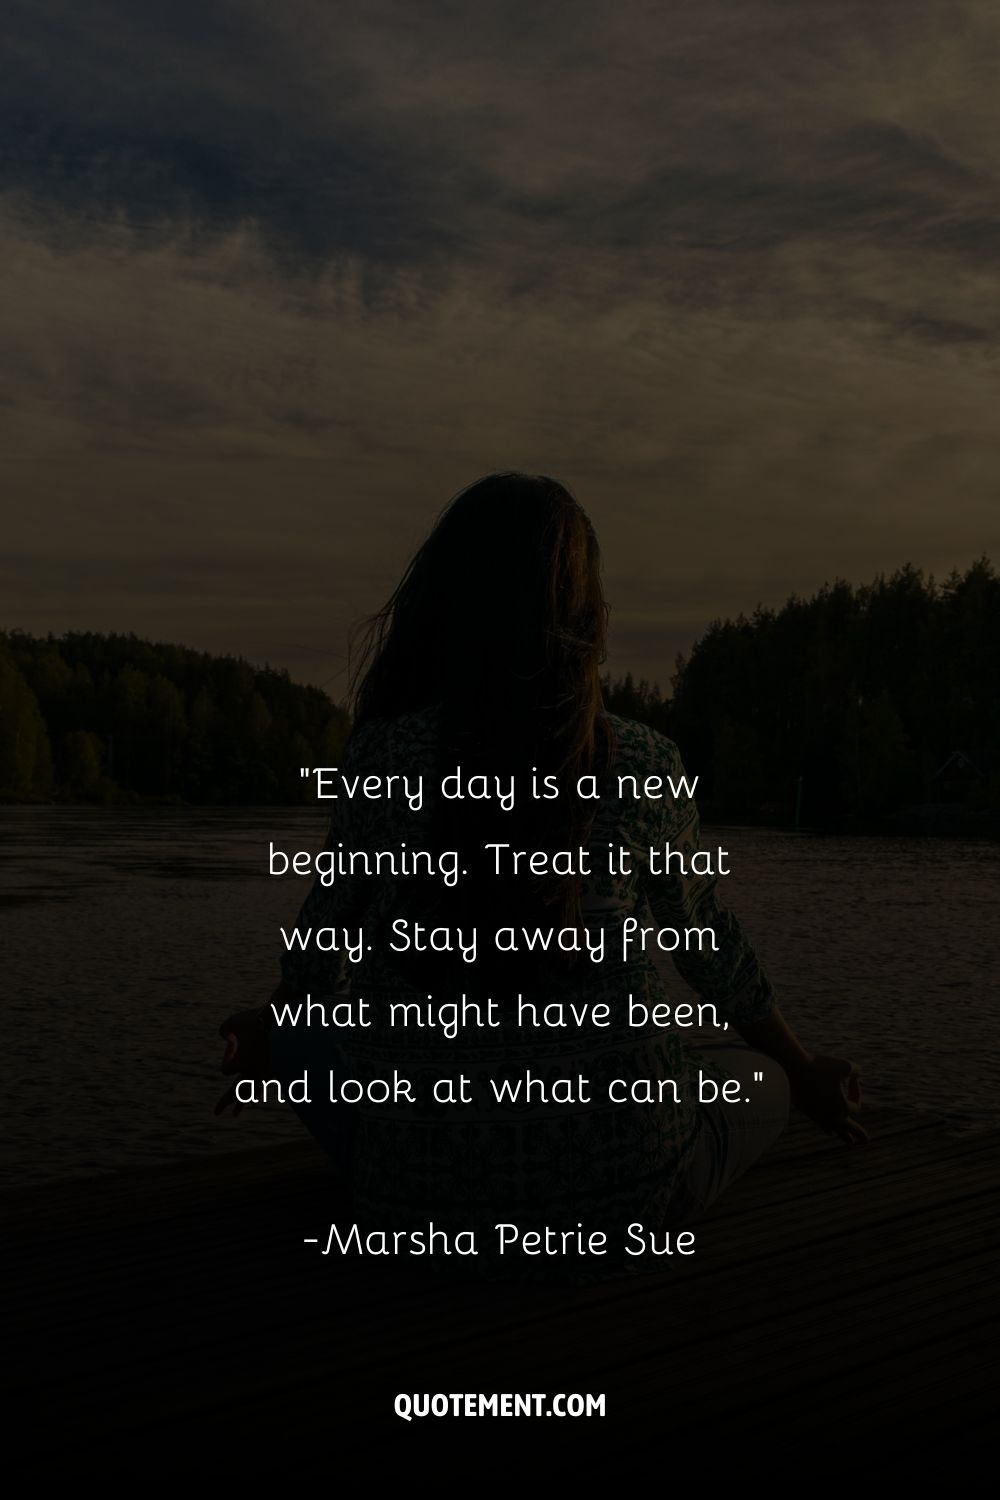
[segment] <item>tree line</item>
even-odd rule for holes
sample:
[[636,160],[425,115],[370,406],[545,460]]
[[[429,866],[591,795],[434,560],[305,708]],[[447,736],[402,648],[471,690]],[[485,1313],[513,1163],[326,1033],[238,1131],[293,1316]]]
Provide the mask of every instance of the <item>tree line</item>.
[[860,588],[838,580],[807,599],[793,596],[781,607],[713,622],[686,657],[678,659],[669,698],[645,682],[608,683],[606,699],[610,708],[652,724],[679,743],[686,764],[699,773],[700,798],[710,815],[787,823],[832,827],[870,824],[915,806],[961,806],[973,812],[1000,809],[1000,577],[985,557],[939,584],[910,565]]
[[[783,606],[712,623],[685,658],[678,658],[669,693],[630,676],[604,682],[608,708],[651,725],[678,742],[688,769],[698,774],[703,813],[717,817],[849,827],[877,821],[913,804],[945,804],[980,810],[1000,808],[1000,579],[986,558],[939,584],[909,566],[860,588],[838,580],[807,599],[791,596]],[[348,714],[320,690],[293,683],[286,672],[121,634],[71,633],[58,638],[12,631],[0,635],[0,796],[8,800],[173,800],[197,803],[302,803],[311,795],[298,766],[336,763],[350,729]]]
[[79,801],[166,800],[207,804],[298,803],[307,800],[308,786],[299,778],[300,765],[335,763],[349,730],[348,716],[319,689],[293,683],[287,672],[122,634],[71,633],[56,639],[12,631],[0,636],[0,795],[8,800],[62,799]]

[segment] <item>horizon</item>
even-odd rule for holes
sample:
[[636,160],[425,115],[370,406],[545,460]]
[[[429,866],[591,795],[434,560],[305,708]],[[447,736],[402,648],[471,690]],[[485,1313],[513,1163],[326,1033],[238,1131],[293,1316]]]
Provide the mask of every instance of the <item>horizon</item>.
[[[67,636],[90,633],[110,637],[135,638],[157,647],[174,647],[200,655],[239,660],[259,672],[285,672],[297,686],[315,688],[325,693],[337,707],[347,710],[346,682],[342,695],[332,691],[329,683],[297,675],[290,663],[254,657],[236,647],[217,650],[210,646],[174,638],[140,635],[136,629],[71,626],[59,631],[6,623],[0,625],[0,637],[18,634],[59,642]],[[993,571],[993,560],[984,553],[962,566],[954,566],[947,575],[938,576],[907,562],[862,581],[837,577],[824,580],[809,593],[793,590],[785,599],[768,604],[760,601],[750,608],[724,612],[705,622],[680,653],[686,663],[692,651],[715,625],[734,623],[742,618],[753,619],[759,610],[778,613],[793,603],[813,600],[829,589],[845,584],[854,592],[859,592],[912,570],[928,588],[940,589],[953,576],[961,577],[982,564]],[[655,672],[641,671],[609,649],[607,660],[602,665],[602,678],[615,687],[631,677],[636,685],[644,684],[655,690],[664,703],[671,699],[672,680],[677,670],[677,652],[659,677]],[[336,675],[346,676],[346,668]],[[355,625],[364,624],[364,616]]]

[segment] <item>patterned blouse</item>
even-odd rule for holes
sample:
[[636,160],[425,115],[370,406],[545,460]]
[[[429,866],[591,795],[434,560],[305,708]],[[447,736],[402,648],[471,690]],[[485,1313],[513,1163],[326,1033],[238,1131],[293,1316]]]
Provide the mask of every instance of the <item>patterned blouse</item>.
[[[463,1028],[450,1040],[440,1027],[390,1026],[390,1004],[428,1000],[393,968],[386,940],[395,887],[387,876],[338,875],[329,886],[316,881],[300,912],[299,928],[363,926],[369,950],[355,967],[311,949],[282,956],[284,978],[298,993],[366,999],[370,1026],[337,1032],[351,1078],[392,1078],[394,1069],[411,1081],[417,1102],[356,1107],[352,1154],[355,1218],[375,1226],[485,1226],[482,1248],[489,1252],[497,1223],[625,1226],[637,1220],[653,1232],[662,1224],[699,1132],[697,1070],[713,1071],[674,1027],[629,1026],[628,997],[649,1009],[668,1000],[653,955],[635,945],[622,957],[622,925],[631,916],[646,928],[710,929],[701,942],[671,955],[685,981],[717,1010],[718,1024],[756,1020],[772,1009],[772,989],[736,917],[717,903],[717,875],[676,872],[650,874],[650,849],[659,867],[664,845],[684,854],[688,872],[700,838],[696,805],[689,796],[645,797],[619,796],[619,777],[662,777],[664,791],[685,774],[674,743],[640,723],[610,716],[616,745],[591,834],[592,874],[583,881],[583,926],[604,929],[608,956],[599,964],[584,955],[531,999],[588,1007],[582,1026]],[[428,710],[365,726],[353,736],[340,769],[343,774],[421,773],[430,788],[436,763],[436,711]],[[402,799],[339,799],[327,849],[419,849],[432,815],[429,796],[417,813]],[[522,1079],[529,1068],[534,1078],[587,1077],[592,1103],[501,1104],[493,1100],[488,1079]],[[610,1102],[610,1080],[675,1080],[678,1101],[668,1086],[660,1103]],[[433,1082],[462,1073],[472,1081],[474,1104],[435,1103]],[[630,874],[607,874],[608,843],[631,850]],[[610,1025],[594,1024],[591,1007],[604,1000],[610,1007]],[[488,1252],[473,1269],[490,1276],[501,1268]],[[480,952],[494,933],[485,923],[479,932]],[[508,1254],[501,1274],[513,1274]]]

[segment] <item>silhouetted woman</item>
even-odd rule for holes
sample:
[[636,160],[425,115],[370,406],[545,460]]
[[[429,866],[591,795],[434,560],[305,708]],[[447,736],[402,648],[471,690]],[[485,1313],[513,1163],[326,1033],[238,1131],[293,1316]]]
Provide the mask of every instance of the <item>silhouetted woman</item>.
[[[282,984],[258,1021],[239,1016],[224,1024],[227,1072],[290,1079],[309,1069],[312,1103],[298,1108],[308,1127],[350,1174],[358,1225],[408,1233],[475,1230],[478,1270],[531,1274],[525,1235],[580,1226],[606,1236],[604,1252],[585,1252],[601,1271],[640,1266],[640,1246],[693,1221],[779,1137],[792,1100],[822,1126],[858,1143],[858,1072],[850,1063],[809,1053],[782,1018],[767,979],[736,917],[717,903],[716,873],[694,873],[699,821],[675,745],[646,726],[605,712],[600,681],[606,622],[597,540],[584,510],[550,478],[503,472],[473,483],[450,503],[371,628],[354,695],[354,729],[340,770],[348,774],[423,774],[427,795],[416,812],[402,797],[337,800],[327,851],[397,851],[397,874],[338,871],[331,884],[317,880],[300,913],[299,929],[363,927],[368,949],[356,967],[312,949],[284,957]],[[691,1048],[677,1025],[629,1024],[668,1002],[657,966],[636,936],[643,928],[678,933],[675,966],[716,1018],[713,1045]],[[273,1024],[275,1009],[306,995],[367,1001],[367,1024],[342,1029]],[[394,1102],[329,1103],[327,1078],[407,1080]],[[740,1080],[740,1103],[699,1103],[699,1077]],[[434,790],[460,768],[462,785],[492,796],[445,798]],[[433,929],[455,935],[450,951],[417,950]],[[442,1026],[440,1005],[465,1003],[464,1025]],[[424,860],[417,874],[398,873],[417,850]]]

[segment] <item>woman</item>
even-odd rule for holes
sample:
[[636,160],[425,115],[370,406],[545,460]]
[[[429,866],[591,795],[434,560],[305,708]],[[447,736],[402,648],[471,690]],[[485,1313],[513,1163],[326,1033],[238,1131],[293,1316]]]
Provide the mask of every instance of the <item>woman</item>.
[[[529,1229],[579,1225],[608,1232],[601,1271],[635,1266],[623,1254],[625,1227],[639,1222],[651,1235],[692,1222],[777,1138],[786,1122],[789,1100],[851,1145],[863,1141],[857,1068],[806,1050],[785,1021],[738,919],[717,904],[716,875],[691,873],[699,822],[675,745],[651,729],[605,712],[600,683],[606,619],[597,542],[584,511],[563,487],[545,476],[491,474],[461,493],[448,507],[371,628],[354,695],[354,726],[343,773],[423,775],[428,794],[417,811],[403,799],[339,800],[327,850],[426,851],[421,875],[339,873],[331,885],[317,881],[302,908],[299,928],[363,926],[368,949],[355,967],[313,951],[285,956],[282,982],[262,1014],[226,1021],[224,1072],[246,1076],[300,1077],[304,1068],[325,1083],[299,1111],[314,1134],[351,1174],[358,1223],[393,1227],[434,1224],[478,1230],[478,1270],[519,1271],[491,1231],[499,1222]],[[667,1000],[651,954],[622,940],[629,927],[702,932],[674,955],[681,975],[744,1043],[689,1049],[677,1028],[629,1024]],[[272,1024],[283,1004],[305,995],[364,997],[371,1024],[340,1031]],[[494,1019],[447,1033],[434,1024],[389,1025],[391,1005],[464,1000]],[[366,1080],[394,1076],[409,1079],[415,1102],[330,1104],[325,1076]],[[432,930],[478,938],[474,965],[458,951],[416,952],[414,934]],[[498,952],[498,930],[561,933],[545,950]],[[729,1077],[740,1080],[740,1103],[699,1102],[699,1091],[709,1094]],[[454,775],[482,796],[445,797],[435,790]],[[504,1080],[525,1084],[515,1103],[496,1100]],[[546,1004],[572,1025],[532,1025]],[[650,852],[667,846],[679,856],[650,869]],[[642,795],[652,776],[676,795]]]

